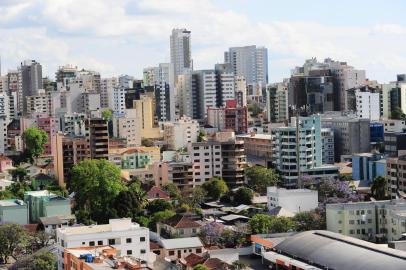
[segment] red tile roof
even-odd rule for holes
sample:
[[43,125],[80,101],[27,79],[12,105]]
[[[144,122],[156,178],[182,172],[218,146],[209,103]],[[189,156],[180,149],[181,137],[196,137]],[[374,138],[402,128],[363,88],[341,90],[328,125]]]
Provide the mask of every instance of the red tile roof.
[[229,265],[225,262],[217,258],[209,258],[202,264],[206,267],[211,270],[220,269],[224,269],[225,267],[223,266],[227,266]]
[[160,188],[156,186],[154,186],[148,191],[147,195],[148,199],[168,199],[170,198],[169,194]]
[[163,223],[168,225],[174,228],[198,228],[202,226],[198,223],[194,221],[183,215],[179,215],[179,214],[163,221]]
[[162,248],[158,243],[150,241],[150,249],[152,250],[157,249],[161,249]]
[[204,259],[203,257],[193,253],[190,254],[184,258],[185,261],[187,266],[193,267],[197,265],[198,264],[203,263]]

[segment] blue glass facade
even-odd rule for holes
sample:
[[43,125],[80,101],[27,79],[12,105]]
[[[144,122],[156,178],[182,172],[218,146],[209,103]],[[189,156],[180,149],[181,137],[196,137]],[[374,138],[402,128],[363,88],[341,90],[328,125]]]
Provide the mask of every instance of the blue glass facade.
[[375,143],[383,142],[384,140],[384,127],[382,123],[370,123],[370,142]]

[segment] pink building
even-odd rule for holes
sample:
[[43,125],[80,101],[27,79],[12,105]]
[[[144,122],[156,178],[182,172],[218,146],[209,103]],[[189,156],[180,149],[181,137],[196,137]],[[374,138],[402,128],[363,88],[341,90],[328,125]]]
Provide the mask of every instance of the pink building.
[[1,155],[0,158],[0,172],[6,172],[8,170],[13,168],[12,164],[12,160],[5,156]]
[[209,107],[207,111],[207,121],[208,125],[216,128],[220,131],[225,130],[233,130],[236,134],[247,133],[248,127],[247,117],[248,113],[247,107],[237,107],[237,100],[226,100],[226,107],[219,108]]

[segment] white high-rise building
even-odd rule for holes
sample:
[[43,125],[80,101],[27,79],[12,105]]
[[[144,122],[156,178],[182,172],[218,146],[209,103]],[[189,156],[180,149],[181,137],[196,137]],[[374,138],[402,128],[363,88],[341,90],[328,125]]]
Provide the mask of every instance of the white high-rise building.
[[37,95],[29,96],[26,97],[26,112],[31,115],[36,114],[43,114],[50,115],[51,113],[51,96],[50,94],[45,92],[45,90],[41,89],[39,89]]
[[266,90],[267,120],[274,123],[283,122],[288,120],[288,89],[286,83],[278,83],[274,84],[271,84],[267,86]]
[[149,260],[150,243],[149,238],[149,229],[142,227],[136,223],[132,223],[130,218],[124,218],[122,219],[110,219],[109,224],[73,227],[66,227],[57,229],[56,236],[56,244],[58,251],[58,269],[61,270],[65,269],[63,256],[65,248],[92,247],[107,245],[114,247],[121,255],[130,255],[134,257],[148,262]]
[[171,62],[174,66],[174,78],[183,73],[185,69],[192,69],[191,46],[191,32],[186,29],[173,29],[170,38],[170,52]]
[[125,75],[121,75],[120,77],[119,75],[118,82],[119,86],[120,86],[124,88],[133,88],[134,84],[133,86],[134,77],[133,76]]
[[361,118],[366,118],[371,120],[372,121],[378,121],[380,117],[380,94],[378,93],[374,93],[367,91],[363,91],[357,90],[355,91],[356,105],[356,112],[358,117]]
[[245,78],[242,76],[235,76],[235,93],[239,106],[240,106],[242,107],[247,106],[247,86]]
[[141,137],[140,124],[137,120],[136,115],[137,113],[135,109],[126,109],[124,116],[116,117],[113,118],[113,133],[114,137],[118,138],[122,138],[126,139],[128,147],[132,147],[141,145]]
[[124,115],[126,110],[125,103],[125,88],[118,86],[117,87],[113,87],[111,92],[108,93],[108,99],[109,107],[113,112],[116,115]]
[[112,94],[114,90],[114,88],[118,86],[118,82],[117,78],[113,77],[111,78],[105,78],[101,80],[101,85],[100,100],[101,108],[111,108],[112,104],[109,104],[109,98]]
[[185,116],[195,118],[194,112],[196,112],[198,108],[197,109],[198,103],[194,102],[193,95],[193,76],[191,70],[187,70],[183,74],[178,76],[176,81],[177,99],[178,111],[180,117]]
[[264,88],[268,82],[268,63],[267,48],[263,47],[257,47],[254,45],[250,46],[238,47],[231,47],[228,52],[225,52],[224,57],[225,63],[230,63],[233,71],[236,76],[242,76],[246,79],[246,83],[249,85],[261,84]]
[[193,166],[192,166],[194,186],[205,184],[203,182],[209,181],[212,177],[216,176],[221,178],[222,176],[223,163],[222,156],[222,144],[219,142],[212,141],[198,143],[200,142],[190,144],[188,148]]
[[199,133],[199,123],[195,120],[190,119],[192,118],[186,117],[181,117],[178,121],[174,122],[168,122],[164,124],[164,142],[168,145],[169,149],[176,150],[186,147],[191,143],[197,142],[197,138]]

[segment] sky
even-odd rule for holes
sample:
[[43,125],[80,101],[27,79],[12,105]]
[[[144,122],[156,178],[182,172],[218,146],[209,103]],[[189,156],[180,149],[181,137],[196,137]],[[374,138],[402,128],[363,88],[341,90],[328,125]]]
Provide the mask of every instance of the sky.
[[306,59],[316,57],[320,60],[329,57],[335,60],[344,61],[358,69],[366,69],[367,77],[383,83],[395,80],[397,74],[406,73],[406,20],[404,16],[406,0],[342,0],[338,1],[266,0],[0,0],[0,52],[3,74],[10,69],[15,69],[24,59],[35,59],[43,65],[43,73],[53,79],[58,66],[69,64],[83,68],[99,71],[104,78],[127,73],[141,79],[143,68],[169,62],[169,36],[173,28],[186,28],[192,31],[192,56],[195,70],[214,68],[214,64],[222,62],[224,53],[229,47],[251,45],[264,46],[268,48],[270,82],[277,82],[289,77],[291,69],[304,63]]

